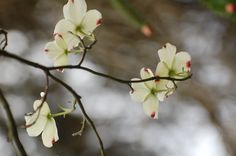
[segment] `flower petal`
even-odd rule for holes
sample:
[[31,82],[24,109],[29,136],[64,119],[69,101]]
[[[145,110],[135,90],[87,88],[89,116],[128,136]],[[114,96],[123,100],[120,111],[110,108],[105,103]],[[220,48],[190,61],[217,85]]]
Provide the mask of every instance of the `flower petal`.
[[152,95],[149,95],[146,100],[143,104],[144,113],[148,116],[153,119],[157,119],[158,118],[158,114],[159,102],[156,96]]
[[86,0],[68,0],[68,2],[65,6],[64,4],[63,10],[64,16],[66,20],[68,20],[73,23],[77,26],[79,26],[83,18],[86,13],[87,9],[87,5],[85,1]]
[[53,42],[48,42],[46,45],[44,50],[48,56],[50,58],[54,60],[59,56],[64,53],[65,50],[58,46],[56,42],[57,41],[51,41]]
[[[43,105],[40,110],[40,115],[48,116],[46,115],[50,114],[50,110],[47,102],[44,102]],[[34,110],[37,110],[40,105],[42,104],[42,100],[36,100],[33,105]]]
[[38,115],[39,111],[35,112],[35,113],[31,115],[27,115],[25,116],[26,126],[27,127],[26,130],[29,136],[38,136],[43,130],[45,126],[47,121],[47,117],[39,115],[38,117]]
[[173,65],[173,69],[177,75],[177,76],[179,75],[180,77],[184,77],[188,75],[188,71],[189,73],[191,69],[191,56],[186,52],[181,52],[177,53],[174,59]]
[[[157,80],[155,81],[157,86],[157,91],[158,91],[157,95],[159,100],[162,101],[164,101],[165,97],[166,99],[166,95],[168,91],[167,83],[168,85],[169,81],[170,80],[166,80],[162,79],[161,80]],[[157,66],[155,75],[157,76],[164,77],[168,77],[169,75],[169,70],[163,62],[159,62]]]
[[84,17],[84,18],[81,24],[81,31],[86,34],[89,35],[91,35],[97,26],[99,26],[101,23],[102,16],[100,12],[96,10],[89,10]]
[[56,33],[55,35],[54,33],[54,38],[56,42],[56,43],[61,49],[66,50],[67,50],[67,45],[62,35],[58,33]]
[[44,146],[48,147],[48,148],[52,147],[55,142],[59,140],[57,128],[55,120],[52,118],[50,119],[48,119],[47,123],[44,130],[42,134],[42,138]]
[[63,19],[58,22],[57,23],[54,30],[54,34],[58,33],[64,35],[66,33],[70,32],[74,33],[76,28],[76,26],[68,20],[64,19]]
[[172,67],[173,62],[176,52],[176,48],[175,46],[170,44],[171,43],[167,43],[162,49],[158,50],[158,54],[160,58],[160,60],[166,64],[169,69],[173,68]]
[[62,37],[64,40],[66,45],[66,49],[70,50],[77,46],[78,45],[80,41],[75,34],[76,34],[75,27],[75,25],[68,20],[64,19],[61,20],[56,24],[54,32],[54,35],[58,34],[58,35],[62,36]]
[[[150,90],[148,89],[144,83],[132,83],[131,85],[133,89],[133,91],[130,91],[130,95],[133,100],[137,102],[143,102],[147,96],[149,93],[150,95]],[[136,78],[134,79],[131,80],[141,80]]]
[[54,65],[55,67],[60,66],[68,65],[68,58],[67,54],[60,54],[62,55],[58,56],[56,60],[54,60]]
[[156,69],[155,74],[157,76],[164,77],[168,77],[169,75],[169,70],[166,65],[162,62],[159,62]]
[[[153,74],[152,71],[148,68],[142,68],[140,72],[140,75],[142,79],[147,79],[155,76]],[[156,85],[154,80],[149,80],[151,81],[147,81],[143,83],[151,90],[152,89],[156,89]]]
[[174,86],[173,82],[167,80],[163,80],[164,82],[162,83],[165,83],[165,87],[164,85],[163,88],[159,90],[159,93],[158,91],[157,96],[160,101],[164,101],[164,99],[168,97],[172,94],[173,94],[175,90],[175,86]]

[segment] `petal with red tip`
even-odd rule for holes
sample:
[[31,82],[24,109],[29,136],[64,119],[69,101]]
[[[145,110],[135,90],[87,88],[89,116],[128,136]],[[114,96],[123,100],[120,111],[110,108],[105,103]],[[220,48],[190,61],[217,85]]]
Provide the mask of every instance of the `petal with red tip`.
[[158,114],[159,102],[156,96],[152,95],[149,95],[143,104],[144,113],[148,116],[153,119],[157,119],[158,118]]
[[184,77],[188,75],[188,71],[189,73],[191,69],[191,56],[186,52],[180,52],[178,53],[177,53],[174,59],[173,66],[174,67],[172,67],[174,71],[177,75],[175,76],[180,77]]
[[[132,83],[131,85],[133,89],[133,91],[130,91],[130,95],[133,100],[137,102],[143,102],[147,96],[149,93],[150,95],[150,91],[143,82],[139,83]],[[131,79],[134,80],[141,80],[139,79]]]
[[52,118],[50,119],[48,119],[47,123],[44,130],[42,134],[42,138],[44,146],[48,147],[48,148],[52,147],[55,142],[59,140],[58,133],[55,120]]
[[85,1],[86,0],[74,0],[74,2],[72,1],[67,1],[69,2],[65,5],[64,5],[63,9],[63,13],[66,20],[68,20],[77,26],[79,26],[85,15],[87,10],[87,5]]
[[176,47],[173,45],[169,43],[167,43],[162,49],[158,50],[158,54],[162,63],[163,61],[167,66],[170,70],[171,69],[173,62],[176,52]]
[[97,26],[98,27],[101,23],[102,16],[100,12],[96,10],[89,10],[84,17],[84,18],[81,24],[81,28],[82,32],[88,35],[91,35]]
[[25,116],[26,126],[26,130],[29,136],[36,136],[40,135],[43,130],[45,126],[47,121],[47,117],[39,115],[38,113],[40,112],[38,111],[36,112],[35,113],[31,115],[27,115]]
[[[146,68],[145,67],[141,69],[140,74],[141,78],[143,79],[147,79],[153,77],[154,77],[154,75],[152,71],[150,70],[152,69]],[[151,90],[152,89],[156,89],[156,84],[154,80],[149,80],[151,81],[147,81],[143,83]]]
[[64,53],[64,50],[60,47],[57,45],[56,41],[51,41],[53,42],[48,42],[45,46],[45,51],[47,51],[47,53],[46,53],[48,57],[54,60],[59,56]]

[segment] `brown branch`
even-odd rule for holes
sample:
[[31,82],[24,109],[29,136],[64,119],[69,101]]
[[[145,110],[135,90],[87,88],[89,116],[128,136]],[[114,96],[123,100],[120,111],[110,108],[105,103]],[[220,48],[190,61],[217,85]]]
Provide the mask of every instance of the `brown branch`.
[[30,66],[39,69],[43,70],[48,76],[63,86],[70,92],[74,95],[76,99],[81,109],[81,110],[87,121],[92,128],[96,135],[100,145],[101,149],[101,155],[104,156],[105,154],[104,150],[103,143],[99,135],[93,122],[88,115],[85,110],[81,101],[80,102],[81,96],[76,93],[71,87],[64,82],[59,79],[53,75],[48,71],[50,71],[48,67],[35,63],[25,59],[13,54],[11,54],[3,50],[0,50],[0,56],[6,56],[6,57],[14,59],[21,62],[22,63]]
[[88,124],[90,125],[94,132],[98,140],[101,150],[101,155],[104,156],[105,156],[105,152],[104,148],[103,143],[99,134],[96,128],[96,127],[91,119],[85,110],[83,105],[81,101],[81,96],[79,96],[73,88],[72,88],[67,84],[53,75],[49,72],[48,73],[49,77],[53,79],[55,81],[60,84],[70,92],[71,92],[74,97],[78,103],[78,105],[79,105],[82,112]]
[[1,29],[0,30],[0,36],[1,34],[5,37],[4,38],[0,43],[1,46],[3,43],[3,47],[1,49],[5,50],[6,46],[8,45],[8,41],[7,32],[5,30]]
[[9,139],[12,143],[15,149],[18,156],[25,156],[27,155],[25,150],[18,136],[18,134],[16,124],[10,108],[9,104],[4,95],[1,89],[0,90],[0,95],[1,103],[5,112],[6,112],[8,129],[8,135]]
[[53,67],[47,67],[43,65],[27,60],[18,56],[14,54],[12,54],[4,50],[0,50],[0,56],[4,56],[8,58],[14,59],[24,64],[41,70],[45,72],[46,76],[48,76],[52,79],[57,82],[65,88],[74,96],[77,101],[86,120],[93,130],[98,140],[101,150],[101,155],[104,156],[105,154],[102,140],[101,139],[93,122],[87,114],[81,101],[81,96],[78,94],[67,84],[50,73],[51,70],[64,69],[78,69],[86,71],[96,75],[99,76],[110,79],[117,82],[124,84],[126,84],[130,87],[131,87],[130,83],[137,83],[155,80],[158,80],[163,79],[173,81],[171,82],[178,81],[183,81],[191,78],[193,74],[188,75],[188,76],[183,78],[163,77],[155,76],[150,78],[139,80],[125,80],[121,79],[102,73],[98,72],[86,67],[84,67],[81,65],[84,60],[86,54],[87,48],[88,48],[92,47],[93,43],[90,47],[85,48],[84,55],[82,56],[82,60],[80,61],[78,65],[72,65]]
[[30,124],[24,126],[24,128],[28,128],[34,125],[37,121],[40,115],[40,112],[43,105],[47,98],[48,91],[49,87],[49,77],[46,71],[45,73],[44,71],[46,79],[46,83],[44,91],[44,95],[45,96],[41,97],[41,102],[39,106],[32,112],[25,115],[26,116],[31,116],[38,111],[39,111],[35,120]]

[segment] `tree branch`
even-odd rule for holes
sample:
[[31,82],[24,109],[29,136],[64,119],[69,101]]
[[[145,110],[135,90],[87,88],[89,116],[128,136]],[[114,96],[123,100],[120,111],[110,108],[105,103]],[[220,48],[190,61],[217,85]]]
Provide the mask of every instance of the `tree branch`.
[[103,143],[99,134],[96,128],[96,127],[91,119],[85,110],[83,105],[81,101],[81,96],[78,95],[75,90],[68,85],[64,82],[53,75],[49,72],[48,71],[48,76],[58,83],[62,85],[65,88],[71,93],[72,93],[72,94],[78,103],[78,105],[79,105],[82,112],[85,118],[88,123],[92,128],[98,140],[101,150],[101,156],[105,156],[105,152],[104,148]]
[[83,114],[86,119],[86,120],[93,130],[98,140],[101,150],[101,155],[104,156],[105,154],[102,140],[101,139],[93,122],[86,112],[83,105],[81,101],[81,96],[78,94],[67,84],[50,73],[51,70],[64,69],[78,69],[86,71],[96,75],[99,76],[110,79],[117,82],[124,84],[127,84],[131,88],[130,84],[133,83],[137,83],[155,80],[161,80],[159,79],[169,80],[173,82],[176,81],[183,81],[191,78],[192,74],[188,75],[188,76],[183,78],[163,77],[156,76],[145,79],[139,80],[125,80],[121,79],[102,73],[93,70],[89,68],[85,67],[81,65],[85,57],[86,53],[86,50],[81,60],[78,65],[72,65],[53,67],[47,67],[43,65],[27,60],[18,56],[14,54],[12,54],[4,50],[0,50],[0,56],[4,56],[18,61],[29,66],[42,70],[46,73],[45,74],[68,90],[75,98],[77,101]]
[[4,95],[1,89],[0,90],[0,95],[1,103],[3,107],[5,112],[6,112],[7,120],[9,140],[11,141],[15,149],[18,156],[25,156],[27,155],[25,150],[18,136],[18,134],[16,124],[10,108],[9,104]]

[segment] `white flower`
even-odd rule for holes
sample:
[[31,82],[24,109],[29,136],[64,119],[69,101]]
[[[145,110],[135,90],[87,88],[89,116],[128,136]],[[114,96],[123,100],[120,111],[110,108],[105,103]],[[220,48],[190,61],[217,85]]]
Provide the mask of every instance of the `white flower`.
[[[171,43],[167,43],[162,49],[158,50],[158,54],[160,58],[160,62],[158,64],[156,69],[155,76],[165,77],[178,78],[183,78],[189,75],[191,68],[191,56],[186,52],[178,52],[176,55],[176,48],[175,46],[170,44]],[[164,101],[165,96],[166,97],[167,97],[173,93],[175,89],[175,87],[174,82],[175,84],[178,82],[175,82],[167,80],[161,80],[156,82],[164,91],[161,93]]]
[[175,46],[170,44],[171,43],[167,43],[162,49],[158,50],[158,54],[160,58],[161,63],[158,63],[155,74],[157,76],[166,77],[179,78],[183,78],[189,75],[191,68],[191,56],[186,52],[178,52],[176,55],[176,48]]
[[42,102],[41,100],[36,100],[33,105],[34,109],[35,112],[30,114],[25,115],[26,126],[26,130],[28,134],[28,135],[33,137],[38,136],[42,133],[42,138],[44,146],[48,147],[52,147],[55,142],[59,140],[58,133],[55,120],[54,119],[51,115],[49,107],[47,103],[45,101],[43,104],[41,107],[42,108],[39,108]]
[[[79,35],[82,39],[84,36],[91,36],[96,27],[100,25],[101,23],[102,16],[100,12],[94,9],[92,10],[87,11],[87,5],[85,1],[86,0],[68,0],[68,2],[63,8],[64,17],[65,19],[60,20],[56,25],[54,32],[54,33],[59,34],[61,34],[65,39],[69,45],[68,45],[71,49],[77,46],[80,41],[79,40],[76,36],[74,35]],[[76,34],[72,35],[71,33]]]
[[67,45],[62,35],[58,34],[55,34],[55,40],[51,42],[48,42],[46,45],[44,50],[48,56],[48,57],[54,61],[54,66],[60,66],[67,65],[68,63],[68,54],[69,52],[67,48]]
[[[159,100],[163,100],[163,96],[162,92],[166,90],[163,90],[162,86],[159,86],[158,83],[155,82],[155,80],[151,80],[151,81],[142,82],[138,83],[132,83],[131,86],[133,89],[130,93],[131,97],[134,101],[143,103],[143,105],[144,113],[148,116],[154,119],[158,118],[158,112],[159,104]],[[142,68],[140,72],[141,78],[142,79],[146,79],[154,76],[152,72],[149,68]],[[133,79],[131,80],[141,80],[137,78]]]

